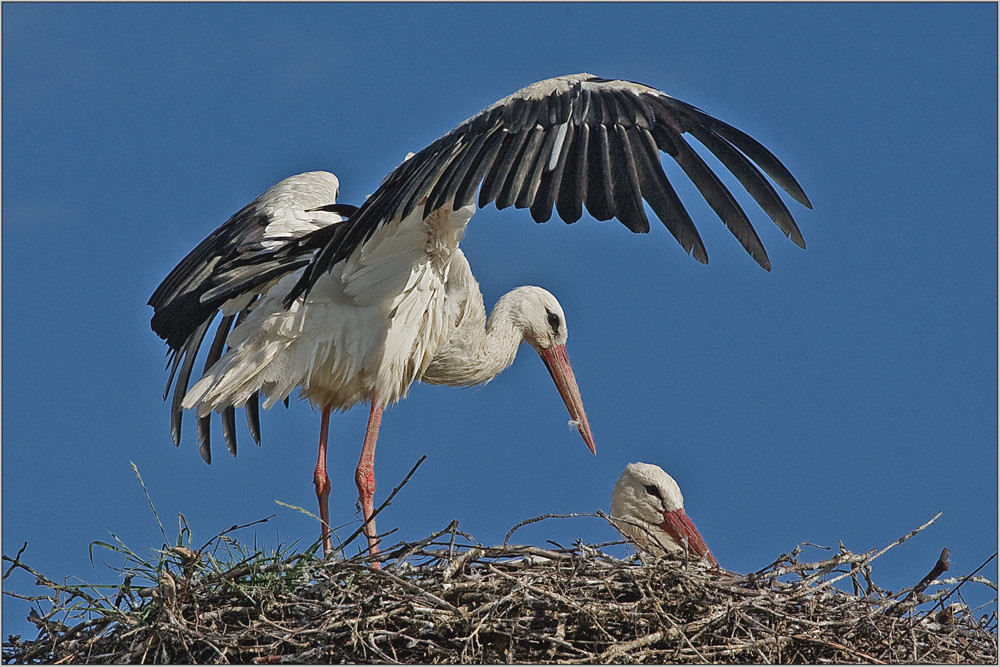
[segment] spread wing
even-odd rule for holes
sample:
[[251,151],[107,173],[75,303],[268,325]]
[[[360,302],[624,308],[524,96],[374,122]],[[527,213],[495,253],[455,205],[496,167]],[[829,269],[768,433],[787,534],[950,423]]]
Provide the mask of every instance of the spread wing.
[[312,286],[316,279],[364,243],[379,226],[422,205],[425,215],[445,205],[455,209],[473,203],[477,190],[479,208],[494,202],[497,208],[528,208],[537,223],[549,220],[553,210],[568,224],[579,220],[584,208],[597,220],[617,219],[634,233],[650,231],[644,201],[686,251],[705,264],[709,257],[693,222],[666,175],[659,158],[662,151],[673,158],[749,254],[765,269],[771,268],[765,249],[738,201],[683,136],[689,133],[718,158],[784,233],[803,248],[803,237],[772,181],[798,202],[811,208],[809,200],[790,172],[770,151],[747,134],[665,93],[638,83],[579,74],[537,82],[489,106],[407,160],[389,174],[348,223],[336,230],[287,298],[287,304]]
[[[309,172],[283,180],[243,208],[206,238],[172,270],[151,296],[149,303],[154,309],[150,327],[168,343],[170,372],[164,395],[165,400],[174,386],[171,410],[171,433],[175,444],[179,444],[182,411],[181,402],[187,390],[197,354],[214,320],[221,314],[206,357],[205,370],[215,363],[225,351],[225,341],[230,331],[249,311],[259,296],[267,292],[279,278],[308,264],[316,252],[328,242],[334,229],[357,210],[353,205],[335,204],[338,184],[334,175],[324,172]],[[230,451],[236,455],[235,411],[231,408],[222,413],[223,436]],[[198,436],[203,458],[211,462],[209,417],[198,419]],[[248,424],[255,441],[260,442],[258,398],[254,396],[246,405]]]

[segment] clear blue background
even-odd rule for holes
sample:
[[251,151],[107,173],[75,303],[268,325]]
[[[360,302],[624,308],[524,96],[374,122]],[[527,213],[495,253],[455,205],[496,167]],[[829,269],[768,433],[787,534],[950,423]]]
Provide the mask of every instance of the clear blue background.
[[[660,463],[681,483],[689,513],[724,567],[744,572],[759,569],[803,541],[860,551],[883,546],[943,511],[935,527],[876,562],[876,583],[895,589],[914,584],[930,569],[943,546],[952,549],[952,574],[969,573],[997,549],[997,9],[995,4],[266,5],[3,4],[3,553],[12,555],[27,541],[24,560],[56,580],[115,581],[106,567],[89,563],[88,544],[114,533],[136,550],[163,542],[129,462],[136,462],[170,537],[182,512],[201,543],[230,525],[278,515],[239,538],[269,543],[315,540],[319,526],[275,499],[316,511],[312,483],[319,418],[301,401],[263,414],[263,447],[253,446],[241,422],[242,448],[234,461],[217,440],[214,464],[201,462],[189,418],[180,449],[170,444],[168,406],[161,402],[166,347],[149,329],[147,299],[160,280],[203,237],[271,184],[301,170],[327,169],[340,176],[342,201],[359,203],[399,161],[495,100],[535,80],[582,71],[645,82],[722,118],[760,139],[789,166],[816,205],[813,213],[791,203],[809,247],[800,251],[743,195],[775,268],[770,274],[755,266],[690,185],[674,179],[709,248],[708,268],[687,257],[663,228],[634,236],[617,223],[534,224],[526,211],[485,209],[473,219],[464,246],[489,304],[517,284],[541,284],[559,297],[569,318],[570,351],[599,451],[595,459],[567,424],[568,416],[541,362],[526,348],[512,367],[484,389],[458,390],[418,385],[385,415],[376,460],[379,503],[423,454],[429,459],[378,521],[379,529],[399,528],[388,540],[421,538],[455,520],[479,541],[497,544],[517,522],[545,513],[606,510],[614,482],[629,461]],[[353,476],[368,412],[360,407],[334,419],[331,430],[332,517],[342,538],[358,526]],[[616,534],[598,518],[545,521],[519,531],[514,541],[605,542]],[[4,599],[3,632],[34,637],[26,603]],[[33,581],[21,575],[3,585],[27,594]],[[992,597],[969,586],[970,601]]]

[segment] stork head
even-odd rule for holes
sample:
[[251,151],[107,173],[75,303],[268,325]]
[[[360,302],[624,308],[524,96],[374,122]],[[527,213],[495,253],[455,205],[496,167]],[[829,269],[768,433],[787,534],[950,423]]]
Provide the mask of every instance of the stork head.
[[699,533],[683,509],[683,496],[675,480],[658,466],[641,462],[629,464],[618,480],[612,494],[611,515],[620,531],[635,544],[654,555],[662,555],[668,551],[689,552],[696,554],[714,566],[718,564]]
[[548,369],[571,416],[571,423],[580,433],[591,452],[597,454],[578,387],[565,347],[568,334],[565,315],[561,306],[554,296],[542,288],[531,286],[522,286],[513,290],[502,297],[493,313],[505,312],[515,326],[523,332],[523,339],[537,351]]

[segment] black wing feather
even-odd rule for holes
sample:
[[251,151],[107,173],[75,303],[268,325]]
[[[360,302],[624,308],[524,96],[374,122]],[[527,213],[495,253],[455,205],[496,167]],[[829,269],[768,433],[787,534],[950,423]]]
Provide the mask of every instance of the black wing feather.
[[547,131],[537,127],[535,134],[542,134],[542,140],[533,164],[524,182],[519,189],[515,202],[515,208],[529,208],[535,200],[541,181],[542,176],[545,172],[550,158],[556,137],[556,133]]
[[459,182],[465,173],[458,173],[463,164],[467,164],[466,159],[470,154],[484,139],[483,134],[477,137],[473,137],[474,141],[465,143],[448,160],[445,167],[441,170],[436,182],[428,196],[427,202],[424,206],[424,215],[426,216],[446,203],[450,203],[448,195],[449,183],[457,176]]
[[[565,133],[562,145],[554,167],[551,171],[546,169],[541,175],[539,187],[530,208],[533,219],[539,223],[548,221],[551,217],[552,207],[558,199],[563,185],[563,176],[574,140],[575,130],[574,125],[567,120],[565,124]],[[555,134],[551,134],[553,142],[558,135],[558,130]],[[579,218],[578,214],[573,220],[567,222],[572,222]]]
[[515,203],[517,197],[535,163],[538,159],[540,146],[545,136],[545,131],[541,126],[537,126],[529,132],[526,132],[528,138],[512,166],[496,199],[496,207],[501,210]]
[[740,182],[747,191],[782,231],[799,247],[805,248],[805,241],[788,208],[775,190],[749,159],[725,139],[710,129],[694,123],[690,128],[690,133],[715,155]]
[[786,193],[801,204],[811,209],[812,205],[804,191],[790,172],[773,153],[752,137],[737,128],[711,116],[698,108],[671,97],[664,95],[660,100],[665,104],[672,106],[682,113],[722,136],[744,153],[755,163],[761,167]]
[[[222,318],[218,325],[206,358],[204,367],[205,371],[212,366],[221,356],[225,341],[235,317],[233,314]],[[211,428],[209,416],[197,418],[197,435],[201,453],[207,463],[211,463],[210,442],[210,432]],[[180,405],[173,405],[172,409],[180,411]],[[177,414],[175,419],[180,420],[182,415]]]
[[466,203],[461,203],[457,196],[458,190],[465,181],[470,170],[474,170],[482,157],[483,147],[492,138],[493,133],[484,131],[475,136],[474,140],[460,160],[452,161],[455,168],[451,169],[446,182],[443,177],[434,188],[431,198],[437,204],[434,209],[441,207],[448,203],[452,203],[452,210],[456,210]]
[[513,165],[529,135],[522,132],[515,133],[509,132],[504,138],[498,154],[484,177],[480,192],[478,206],[481,208],[497,198]]
[[676,153],[675,159],[702,194],[708,203],[747,251],[762,268],[770,271],[770,262],[759,238],[746,215],[732,194],[717,176],[683,138],[678,138],[675,142]]
[[589,139],[590,127],[585,124],[578,124],[574,122],[573,126],[578,128],[572,146],[567,152],[566,165],[563,178],[563,184],[560,189],[560,195],[557,199],[556,206],[559,217],[568,223],[577,222],[582,216],[582,202],[587,200],[587,182],[589,178],[588,162],[586,158],[589,148]]
[[489,140],[476,156],[474,163],[466,174],[455,195],[455,210],[473,202],[476,189],[480,188],[480,183],[484,181],[484,176],[493,164],[508,133],[506,129],[501,128],[490,134]]
[[634,233],[645,233],[649,231],[649,224],[645,214],[637,170],[631,146],[625,129],[621,124],[616,124],[613,132],[609,132],[609,140],[613,139],[615,154],[621,156],[615,161],[616,169],[614,174],[617,209],[617,217]]
[[245,410],[248,426],[251,436],[259,447],[261,440],[259,408],[259,392],[254,392],[245,405]]
[[208,464],[212,462],[210,438],[211,418],[210,414],[203,417],[198,417],[196,422],[197,430],[197,438],[199,445],[199,452],[204,461]]
[[224,439],[228,450],[234,458],[237,454],[236,432],[235,419],[235,409],[231,406],[224,409],[221,415],[221,420]]
[[608,144],[607,129],[602,123],[593,127],[587,158],[588,162],[587,185],[587,198],[583,201],[591,216],[600,221],[612,219],[615,209],[614,192],[611,173],[611,163]]
[[670,183],[661,169],[655,169],[654,166],[659,165],[659,153],[655,142],[649,131],[632,128],[636,140],[629,143],[636,149],[635,156],[642,166],[636,169],[640,179],[640,186],[643,196],[668,230],[686,251],[703,264],[707,264],[708,256],[696,227]]
[[186,392],[192,368],[194,364],[197,351],[212,320],[208,319],[199,325],[185,342],[180,354],[183,360],[181,364],[174,388],[174,392],[171,407],[171,433],[174,443],[179,446],[181,431],[181,403]]

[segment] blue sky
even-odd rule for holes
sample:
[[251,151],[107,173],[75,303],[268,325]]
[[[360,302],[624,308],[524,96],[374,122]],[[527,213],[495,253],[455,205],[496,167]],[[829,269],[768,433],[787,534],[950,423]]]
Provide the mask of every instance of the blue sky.
[[[745,195],[741,196],[775,267],[768,274],[755,265],[695,191],[667,167],[708,248],[708,267],[686,256],[663,227],[635,236],[616,223],[534,224],[526,211],[485,209],[474,218],[463,246],[490,305],[520,283],[541,285],[558,296],[568,316],[570,354],[599,451],[594,458],[567,425],[568,416],[540,360],[526,347],[512,367],[484,388],[462,390],[416,385],[409,398],[385,412],[376,458],[379,503],[423,454],[429,458],[377,523],[395,539],[419,539],[455,520],[479,541],[497,544],[512,525],[543,513],[606,511],[614,481],[631,460],[660,464],[680,482],[690,515],[723,566],[743,572],[759,569],[803,541],[860,551],[883,546],[943,511],[934,527],[876,562],[876,582],[893,589],[915,584],[948,546],[956,575],[972,571],[997,548],[997,10],[994,4],[397,5],[59,4],[3,4],[3,554],[29,543],[23,559],[55,580],[114,581],[106,567],[89,563],[88,545],[113,533],[135,549],[163,541],[130,465],[134,460],[170,537],[182,512],[200,544],[230,525],[278,515],[240,539],[310,543],[318,526],[276,500],[316,510],[311,481],[320,417],[300,402],[262,414],[263,447],[253,446],[242,424],[239,458],[219,450],[211,467],[199,458],[191,419],[179,449],[170,443],[163,343],[149,330],[147,298],[166,273],[208,233],[274,182],[299,171],[326,169],[339,175],[342,201],[359,203],[399,161],[500,97],[542,78],[583,71],[651,84],[744,130],[772,149],[796,176],[814,203],[814,212],[790,202],[809,249],[796,248]],[[331,436],[332,518],[342,538],[358,527],[353,477],[368,411],[361,407],[332,419]],[[528,526],[514,539],[532,543],[612,540],[614,532],[598,519],[569,519]],[[25,604],[4,598],[3,632],[34,636]],[[4,584],[27,593],[33,582],[21,576]]]

